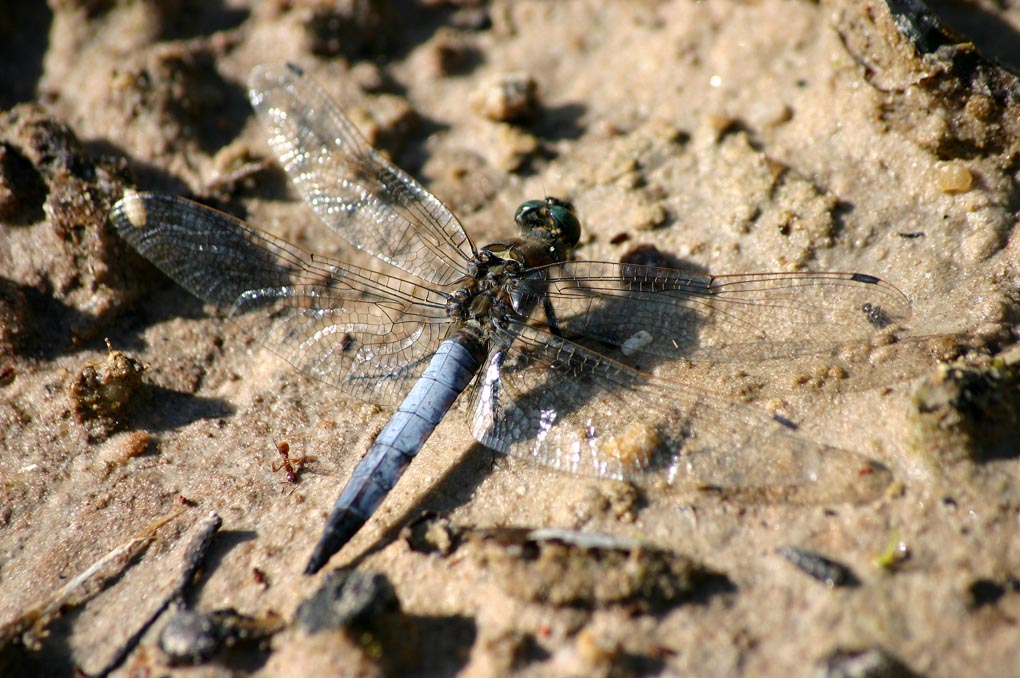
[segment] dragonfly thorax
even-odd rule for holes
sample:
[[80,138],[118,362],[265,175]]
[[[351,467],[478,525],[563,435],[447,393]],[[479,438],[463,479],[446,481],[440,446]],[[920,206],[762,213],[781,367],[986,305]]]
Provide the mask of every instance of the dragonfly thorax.
[[468,268],[469,278],[450,298],[449,314],[463,322],[482,318],[491,313],[498,315],[509,312],[526,316],[536,301],[533,286],[522,282],[530,277],[529,271],[564,262],[580,238],[580,224],[573,206],[568,202],[548,196],[545,200],[532,200],[521,204],[515,214],[515,220],[522,232],[523,237],[487,245],[479,250]]
[[462,321],[481,318],[491,312],[494,306],[498,306],[505,295],[505,290],[511,286],[510,281],[521,274],[525,266],[527,248],[521,249],[522,241],[517,241],[506,244],[495,244],[482,248],[474,264],[472,277],[463,285],[456,290],[450,298],[451,305],[450,314]]

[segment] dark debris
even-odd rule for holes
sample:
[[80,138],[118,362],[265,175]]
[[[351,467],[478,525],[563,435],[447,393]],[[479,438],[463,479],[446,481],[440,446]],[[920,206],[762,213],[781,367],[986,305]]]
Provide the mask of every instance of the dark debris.
[[76,419],[87,426],[92,436],[102,438],[124,425],[124,413],[130,401],[142,383],[143,365],[123,352],[111,350],[103,361],[86,363],[70,386],[69,393]]
[[344,56],[354,58],[383,53],[396,42],[399,26],[397,22],[398,14],[392,2],[388,0],[340,0],[335,2],[295,2],[293,7],[304,16],[304,23],[310,51],[317,56],[328,57]]
[[936,454],[944,461],[960,461],[946,456],[956,454],[962,449],[970,460],[979,461],[1016,457],[1018,453],[1016,441],[1020,432],[1020,366],[992,359],[985,364],[968,364],[964,361],[939,366],[937,371],[923,380],[915,390],[912,400],[916,443],[925,454]]
[[806,574],[823,583],[829,588],[840,587],[855,587],[860,585],[860,581],[851,569],[845,565],[816,552],[791,546],[785,546],[777,549],[776,553]]
[[[433,620],[427,624],[419,623],[404,613],[392,584],[382,573],[337,569],[327,574],[318,590],[298,606],[295,617],[296,626],[307,634],[326,633],[338,630],[360,647],[366,657],[379,662],[386,674],[401,675],[406,673],[409,667],[420,665],[422,652],[426,645],[422,641],[422,636],[452,620]],[[432,636],[430,645],[436,645],[438,641]]]
[[[920,0],[888,0],[885,7],[864,3],[844,3],[834,13],[835,26],[848,52],[864,68],[866,80],[887,95],[882,114],[883,123],[944,159],[968,158],[998,155],[1007,161],[1020,151],[1020,78],[983,56],[971,42],[949,29]],[[942,121],[938,133],[932,133],[932,120]]]
[[[37,104],[22,104],[0,114],[0,216],[6,224],[26,225],[9,233],[10,260],[4,274],[24,288],[33,307],[35,332],[50,341],[52,336],[66,344],[95,337],[98,331],[138,298],[139,292],[136,277],[143,263],[136,257],[128,255],[126,246],[106,223],[109,209],[120,196],[128,176],[123,161],[91,156],[70,129]],[[36,300],[51,300],[42,308]]]
[[307,633],[314,633],[329,629],[372,630],[392,619],[401,615],[401,607],[394,588],[387,578],[381,573],[366,573],[355,570],[335,570],[327,575],[317,591],[297,607],[296,624]]
[[17,354],[25,346],[31,332],[30,315],[30,307],[26,296],[20,287],[8,279],[0,277],[0,359]]
[[973,610],[983,607],[997,604],[1007,593],[1020,593],[1020,580],[1011,576],[1000,582],[993,579],[983,578],[976,579],[967,587],[968,607]]

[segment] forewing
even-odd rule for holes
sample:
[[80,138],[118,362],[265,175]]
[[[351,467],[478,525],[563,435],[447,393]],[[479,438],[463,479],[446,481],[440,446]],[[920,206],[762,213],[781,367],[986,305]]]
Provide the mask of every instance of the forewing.
[[254,68],[249,81],[249,94],[252,106],[269,135],[269,143],[297,190],[320,218],[353,245],[424,280],[445,286],[463,276],[465,264],[472,258],[472,244],[456,217],[430,192],[371,148],[363,136],[314,80],[289,64],[270,64]]
[[671,483],[816,502],[863,501],[876,497],[892,479],[884,468],[852,452],[816,444],[796,434],[790,423],[757,409],[720,399],[695,389],[644,374],[573,343],[527,325],[512,323],[502,330],[498,348],[490,354],[473,394],[473,435],[486,446],[571,473],[602,478],[633,480],[662,479]]
[[908,299],[895,287],[871,275],[855,273],[758,273],[711,276],[688,271],[611,262],[579,262],[562,263],[535,271],[521,283],[521,295],[547,296],[553,312],[549,320],[563,336],[571,339],[586,336],[623,349],[628,356],[641,352],[665,357],[716,362],[751,362],[828,352],[854,341],[872,338],[887,328],[905,323],[912,313]]
[[422,371],[443,338],[449,333],[444,297],[438,292],[403,279],[355,267],[314,255],[226,214],[176,196],[130,192],[112,209],[111,218],[121,237],[188,291],[227,312],[246,332],[306,374],[333,385],[358,398],[382,404],[397,404]]

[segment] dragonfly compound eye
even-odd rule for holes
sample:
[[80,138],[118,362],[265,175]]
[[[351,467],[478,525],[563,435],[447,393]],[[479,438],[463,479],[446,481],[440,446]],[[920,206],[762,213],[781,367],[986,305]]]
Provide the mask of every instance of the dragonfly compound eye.
[[518,208],[515,214],[515,220],[521,230],[526,233],[538,228],[545,229],[560,242],[569,247],[576,245],[580,238],[580,223],[572,204],[552,197],[548,197],[544,200],[532,200],[522,203]]
[[522,231],[526,232],[538,226],[544,225],[544,210],[546,203],[540,200],[530,200],[521,204],[517,209],[515,213],[514,220]]
[[554,198],[549,198],[550,203],[549,212],[555,226],[553,232],[556,237],[569,247],[573,247],[579,242],[581,229],[579,220],[573,206],[569,203],[558,201],[553,205]]

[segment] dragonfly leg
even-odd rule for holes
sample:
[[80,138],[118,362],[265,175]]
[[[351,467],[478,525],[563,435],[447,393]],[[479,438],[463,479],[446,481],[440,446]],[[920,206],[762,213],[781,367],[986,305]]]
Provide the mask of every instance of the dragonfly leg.
[[557,323],[555,310],[549,296],[543,296],[543,308],[550,333],[558,337],[563,337]]

